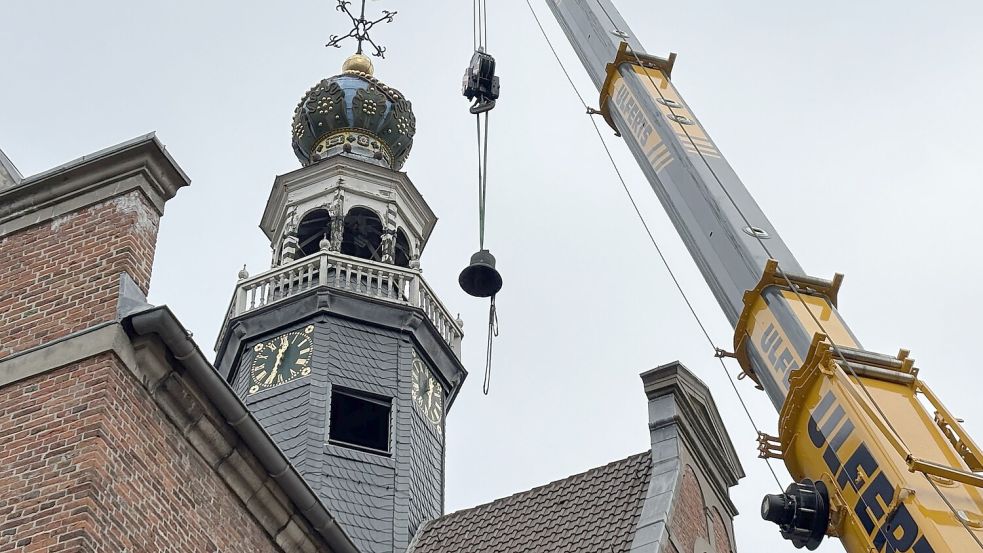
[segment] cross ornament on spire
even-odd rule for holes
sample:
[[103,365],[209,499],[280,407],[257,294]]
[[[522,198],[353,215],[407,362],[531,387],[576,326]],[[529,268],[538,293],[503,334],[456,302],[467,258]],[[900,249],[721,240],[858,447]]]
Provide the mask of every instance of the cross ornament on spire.
[[357,54],[363,54],[363,42],[367,42],[375,49],[374,56],[383,58],[386,48],[378,46],[369,36],[369,31],[377,24],[383,22],[392,22],[398,12],[383,10],[383,16],[376,20],[366,20],[365,15],[365,8],[366,0],[361,0],[361,10],[360,15],[357,19],[349,10],[350,0],[338,0],[337,10],[342,12],[349,16],[354,26],[350,32],[343,36],[331,35],[329,42],[324,46],[340,48],[340,43],[349,38],[353,38],[358,41]]

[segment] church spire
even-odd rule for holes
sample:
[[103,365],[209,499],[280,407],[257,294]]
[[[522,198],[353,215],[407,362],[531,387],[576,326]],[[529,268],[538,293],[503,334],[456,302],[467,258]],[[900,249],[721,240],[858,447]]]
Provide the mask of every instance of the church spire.
[[[400,92],[375,78],[369,53],[381,58],[384,51],[368,38],[368,30],[383,19],[371,21],[348,12],[349,2],[340,0],[337,7],[351,17],[356,28],[347,35],[360,42],[357,51],[345,61],[340,73],[316,83],[302,98],[293,116],[292,146],[303,167],[276,177],[260,226],[271,242],[271,268],[251,276],[241,272],[216,348],[216,366],[363,553],[405,551],[420,525],[442,513],[444,493],[445,418],[467,375],[461,362],[462,322],[447,309],[423,276],[419,262],[437,218],[402,167],[412,146],[416,125],[411,104]],[[332,36],[332,45],[344,39]]]

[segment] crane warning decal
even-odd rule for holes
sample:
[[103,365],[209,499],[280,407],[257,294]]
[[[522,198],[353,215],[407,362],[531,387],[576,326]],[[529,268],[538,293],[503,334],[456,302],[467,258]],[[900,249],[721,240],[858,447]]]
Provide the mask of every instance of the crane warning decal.
[[[689,109],[685,105],[673,86],[661,70],[639,67],[632,64],[631,68],[670,129],[676,142],[687,154],[699,157],[703,156],[718,159],[722,156]],[[642,108],[638,100],[631,91],[624,78],[619,76],[612,85],[612,98],[616,107],[628,123],[630,133],[643,147],[649,161],[658,172],[672,161],[668,148],[652,129],[655,122],[647,120],[649,111]],[[653,135],[657,140],[649,142]]]
[[623,79],[619,77],[614,84],[614,91],[612,99],[617,111],[621,114],[628,127],[627,131],[635,140],[644,153],[646,158],[656,172],[661,171],[673,161],[673,157],[668,147],[662,140],[648,114],[625,84]]
[[766,369],[768,378],[765,384],[772,383],[779,388],[783,396],[788,392],[790,374],[803,365],[803,357],[779,320],[775,313],[764,300],[759,299],[756,304],[751,317],[752,324],[747,328],[750,350],[757,361],[754,366]]

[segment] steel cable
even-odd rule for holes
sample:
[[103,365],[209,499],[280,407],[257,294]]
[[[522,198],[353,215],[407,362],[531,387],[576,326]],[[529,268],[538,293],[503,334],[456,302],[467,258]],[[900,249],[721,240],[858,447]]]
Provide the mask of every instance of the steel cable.
[[[489,124],[489,109],[475,113],[477,146],[478,172],[479,250],[485,250],[486,210],[488,162]],[[495,297],[493,294],[490,299],[486,353],[486,362],[482,392],[487,396],[490,390],[493,339],[499,335],[498,318]],[[487,53],[487,5],[486,0],[473,0],[473,25],[474,29],[473,44],[475,52]],[[484,116],[484,125],[482,130],[482,112]]]
[[[721,350],[716,345],[681,285],[645,219],[618,166],[594,118],[590,116],[590,120],[606,154],[637,216],[666,270],[690,312],[715,354]],[[525,1],[555,59],[574,92],[589,115],[594,113],[580,93],[550,40],[539,18],[529,0]],[[758,436],[763,435],[750,412],[722,358],[717,357],[723,370],[727,377],[748,419]],[[766,464],[780,491],[785,491],[778,477],[768,458],[765,458]]]
[[[812,320],[823,333],[837,357],[841,360],[845,369],[850,372],[854,380],[881,417],[889,429],[897,438],[910,455],[910,450],[901,435],[894,427],[873,396],[849,363],[839,346],[832,337],[804,299],[802,295],[785,272],[779,269],[778,273],[786,283],[809,314]],[[719,177],[684,125],[680,124],[681,129],[723,192],[748,228],[754,228],[750,221]],[[618,33],[627,36],[618,26],[601,2],[597,0],[597,4]],[[752,235],[770,259],[776,259],[760,236],[752,233]],[[940,490],[935,488],[954,516],[962,522],[957,512]],[[650,74],[646,72],[646,76],[652,86],[659,94],[662,101],[666,99]],[[983,550],[983,543],[964,522],[963,525],[977,543]],[[629,48],[638,65],[644,67],[641,59],[633,49]],[[671,114],[676,116],[671,104],[665,103]],[[860,499],[868,509],[874,512],[866,502],[861,495]],[[883,528],[878,529],[887,540]]]

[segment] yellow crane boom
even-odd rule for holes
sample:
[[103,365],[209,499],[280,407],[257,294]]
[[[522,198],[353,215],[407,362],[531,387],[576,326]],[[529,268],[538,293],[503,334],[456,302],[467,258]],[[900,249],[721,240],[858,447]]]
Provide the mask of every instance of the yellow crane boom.
[[761,516],[778,524],[783,535],[797,547],[816,548],[825,535],[837,537],[848,552],[983,552],[983,453],[922,379],[907,349],[891,355],[866,351],[836,309],[842,275],[829,279],[808,277],[670,80],[675,55],[664,58],[647,55],[610,0],[546,0],[600,92],[599,111],[628,144],[735,331],[733,356],[780,412],[778,436],[759,435],[760,457],[782,459],[795,480],[783,494],[765,496]]

